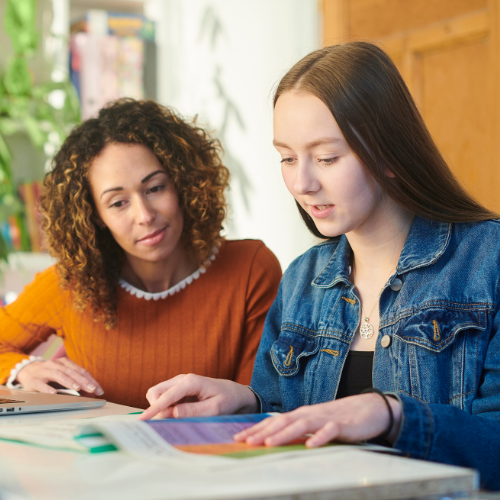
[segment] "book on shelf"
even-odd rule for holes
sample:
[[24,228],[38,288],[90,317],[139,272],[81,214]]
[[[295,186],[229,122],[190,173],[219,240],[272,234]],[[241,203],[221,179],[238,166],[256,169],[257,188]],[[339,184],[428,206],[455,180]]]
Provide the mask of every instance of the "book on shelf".
[[139,38],[145,41],[155,41],[155,23],[142,15],[125,13],[110,12],[99,9],[91,9],[85,13],[83,17],[72,23],[69,33],[85,32],[100,35],[112,35],[122,37],[130,36]]
[[[42,184],[41,181],[36,181],[32,182],[26,182],[19,185],[19,195],[25,206],[25,215],[27,234],[29,238],[28,247],[33,252],[42,252],[47,251],[47,245],[45,236],[42,227],[42,216],[39,209],[39,203]],[[14,250],[22,250],[22,246],[13,242],[12,246]]]
[[156,46],[154,41],[155,31],[154,22],[148,20],[143,16],[112,13],[101,10],[92,10],[87,12],[84,18],[74,23],[71,28],[70,55],[70,77],[80,98],[83,119],[94,116],[107,103],[122,97],[129,97],[137,99],[156,99]]
[[42,217],[39,208],[39,204],[41,189],[41,181],[36,181],[34,182],[28,182],[24,183],[19,186],[19,194],[25,206],[25,212],[26,222],[30,243],[31,252],[39,252],[48,250],[42,226]]
[[9,252],[18,251],[28,251],[31,249],[29,237],[24,218],[20,215],[10,215],[7,220],[0,222],[0,233],[6,245]]

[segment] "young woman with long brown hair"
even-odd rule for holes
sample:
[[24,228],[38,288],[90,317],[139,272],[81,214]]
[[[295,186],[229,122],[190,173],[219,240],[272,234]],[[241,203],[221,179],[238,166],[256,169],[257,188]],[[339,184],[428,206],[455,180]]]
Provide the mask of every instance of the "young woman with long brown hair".
[[[54,392],[53,381],[68,388],[104,396],[107,400],[138,407],[147,406],[145,392],[151,385],[186,371],[248,383],[267,311],[275,297],[281,275],[280,264],[262,242],[252,240],[228,241],[220,234],[226,211],[225,190],[228,185],[229,173],[222,163],[220,145],[201,128],[152,101],[121,100],[110,105],[72,131],[53,161],[53,169],[45,178],[42,205],[46,232],[51,250],[58,263],[36,277],[15,302],[0,310],[0,382],[19,383],[27,390]],[[53,332],[63,337],[68,357],[44,362],[27,354]]]
[[[383,51],[370,43],[355,42],[314,51],[295,65],[280,82],[275,95],[274,143],[281,156],[282,176],[310,230],[327,241],[312,248],[289,266],[282,280],[278,296],[268,314],[250,387],[185,374],[151,388],[147,395],[151,405],[141,419],[157,414],[176,417],[238,412],[282,412],[237,435],[235,439],[253,444],[279,445],[309,434],[306,444],[314,448],[332,440],[348,442],[380,438],[413,457],[479,468],[483,487],[500,488],[498,468],[500,461],[500,309],[500,224],[495,215],[472,199],[455,179],[435,145],[397,69]],[[197,397],[197,401],[185,402],[185,396]]]

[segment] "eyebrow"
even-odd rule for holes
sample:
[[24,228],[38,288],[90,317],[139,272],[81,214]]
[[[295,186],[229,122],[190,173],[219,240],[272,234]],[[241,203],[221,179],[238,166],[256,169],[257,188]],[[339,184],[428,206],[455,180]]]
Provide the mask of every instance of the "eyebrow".
[[[141,180],[141,184],[143,184],[147,182],[154,176],[160,173],[167,173],[163,170],[158,170],[154,172],[150,174],[149,174]],[[109,192],[119,191],[123,191],[124,187],[113,187],[115,188],[110,188],[102,192],[100,198],[101,200],[103,195]]]
[[[334,137],[323,137],[311,142],[306,144],[306,149],[310,149],[315,147],[319,145],[328,144],[339,144],[343,143],[342,139]],[[287,148],[288,149],[293,149],[285,143],[278,141],[273,141],[273,145],[279,147]]]
[[150,180],[152,177],[160,173],[162,173],[166,174],[167,173],[163,170],[158,170],[148,175],[144,178],[142,179],[141,183],[143,184]]

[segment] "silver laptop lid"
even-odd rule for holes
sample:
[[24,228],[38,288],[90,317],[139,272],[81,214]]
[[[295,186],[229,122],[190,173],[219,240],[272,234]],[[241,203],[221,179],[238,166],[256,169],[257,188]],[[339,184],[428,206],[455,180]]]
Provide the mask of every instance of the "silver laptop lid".
[[14,414],[44,412],[70,410],[96,408],[103,406],[106,402],[105,400],[75,396],[55,394],[56,395],[19,390],[0,388],[0,417]]

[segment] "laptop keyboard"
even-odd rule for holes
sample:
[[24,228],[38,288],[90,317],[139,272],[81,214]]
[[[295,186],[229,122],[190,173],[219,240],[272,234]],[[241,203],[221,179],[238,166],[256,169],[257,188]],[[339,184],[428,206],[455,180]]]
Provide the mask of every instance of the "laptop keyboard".
[[0,398],[0,404],[20,403],[23,403],[24,401],[15,400]]

